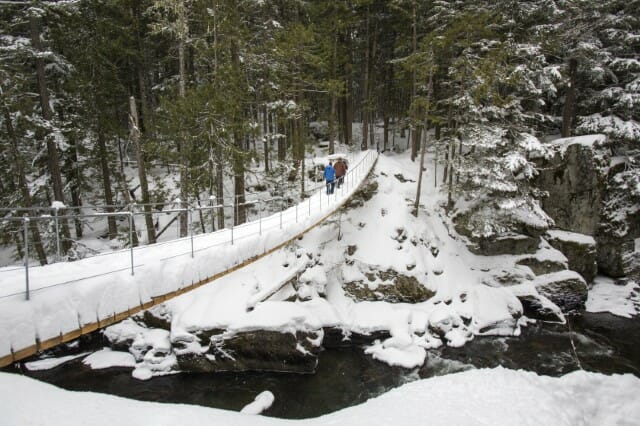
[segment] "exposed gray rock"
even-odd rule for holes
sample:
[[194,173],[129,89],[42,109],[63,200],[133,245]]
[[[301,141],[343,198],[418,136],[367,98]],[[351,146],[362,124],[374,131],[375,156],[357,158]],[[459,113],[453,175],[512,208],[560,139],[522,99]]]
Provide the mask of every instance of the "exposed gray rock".
[[378,188],[378,184],[377,180],[372,182],[368,182],[365,184],[348,199],[344,204],[343,209],[360,207],[364,205],[365,202],[370,200],[377,192]]
[[611,277],[618,278],[626,276],[633,272],[633,264],[628,261],[633,254],[635,244],[633,240],[626,239],[622,239],[613,235],[600,235],[598,239],[597,262],[598,268],[602,273]]
[[523,307],[523,315],[531,319],[543,321],[561,322],[562,320],[551,308],[543,306],[538,297],[530,295],[517,296]]
[[[580,143],[580,138],[563,139],[553,142],[558,149],[551,158],[541,158],[535,160],[539,173],[536,178],[535,183],[538,188],[548,192],[548,196],[542,200],[542,208],[553,218],[557,227],[588,235],[594,235],[599,226],[601,210],[602,194],[606,181],[606,168],[608,164],[608,159],[604,153],[592,145]],[[602,143],[606,140],[602,135]]]
[[578,272],[588,283],[593,281],[597,273],[596,252],[596,244],[594,239],[590,236],[565,231],[549,230],[546,235],[546,239],[552,247],[560,251],[567,257],[569,269]]
[[370,344],[374,341],[377,340],[383,341],[391,337],[389,330],[381,330],[373,331],[367,334],[348,331],[334,327],[326,327],[323,329],[324,335],[322,343],[323,348],[333,348],[359,346]]
[[498,270],[492,270],[490,276],[484,278],[482,282],[486,285],[493,287],[500,287],[517,285],[535,278],[532,274],[522,268],[512,267],[505,265],[505,268]]
[[353,281],[344,283],[343,287],[347,295],[357,301],[384,301],[394,303],[418,303],[423,302],[431,298],[435,293],[424,286],[415,277],[404,275],[392,269],[384,271],[371,271],[365,273],[369,282],[382,281],[373,289],[368,283],[361,281]]
[[199,333],[200,345],[208,350],[201,352],[176,350],[179,367],[183,371],[208,372],[231,371],[266,371],[308,373],[314,372],[317,365],[317,354],[321,348],[311,343],[321,337],[321,332],[309,332],[283,333],[276,331],[261,330],[241,332],[230,335],[220,330]]
[[475,245],[470,245],[469,248],[473,253],[488,256],[510,254],[518,255],[523,254],[532,254],[536,252],[539,244],[539,238],[520,234],[510,234],[492,238],[480,238]]
[[151,328],[156,328],[163,329],[169,331],[171,330],[171,315],[164,304],[162,304],[144,311],[142,314],[141,321],[146,327]]
[[544,296],[560,308],[563,312],[567,312],[584,308],[588,291],[586,283],[582,277],[575,271],[566,270],[537,277],[534,281],[534,285],[539,293]]
[[532,272],[536,275],[542,275],[560,271],[567,269],[567,265],[561,261],[546,259],[539,259],[535,257],[526,257],[518,260],[515,264],[526,266],[530,268]]

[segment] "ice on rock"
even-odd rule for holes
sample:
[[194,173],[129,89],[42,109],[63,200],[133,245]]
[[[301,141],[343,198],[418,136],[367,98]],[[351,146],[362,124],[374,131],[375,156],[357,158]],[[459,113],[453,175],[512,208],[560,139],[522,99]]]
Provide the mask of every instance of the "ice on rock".
[[135,367],[136,362],[133,355],[127,352],[113,351],[109,348],[103,348],[103,349],[92,354],[83,359],[82,363],[89,366],[93,369],[103,369],[115,367]]
[[271,407],[275,399],[273,393],[267,390],[262,392],[255,398],[253,402],[243,407],[240,412],[244,414],[256,415],[260,414],[266,410]]

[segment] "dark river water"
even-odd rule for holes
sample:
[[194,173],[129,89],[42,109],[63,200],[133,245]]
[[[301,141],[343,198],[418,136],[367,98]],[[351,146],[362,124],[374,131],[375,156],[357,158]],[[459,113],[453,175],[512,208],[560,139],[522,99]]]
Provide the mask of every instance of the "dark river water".
[[451,373],[467,369],[501,366],[516,369],[524,369],[547,375],[557,376],[580,368],[603,373],[632,373],[640,378],[640,318],[626,319],[607,314],[585,314],[571,318],[569,325],[544,324],[540,323],[527,326],[520,337],[478,337],[461,348],[446,347],[429,351],[425,365],[421,369],[408,370],[390,367],[365,356],[361,347],[328,350],[320,353],[317,373],[308,375],[277,373],[248,373],[178,374],[154,378],[148,381],[140,381],[132,378],[130,369],[91,370],[77,360],[47,371],[25,372],[29,376],[66,389],[107,393],[140,400],[194,404],[238,411],[262,391],[269,390],[276,396],[273,405],[264,415],[286,418],[301,418],[314,417],[360,403],[409,381]]

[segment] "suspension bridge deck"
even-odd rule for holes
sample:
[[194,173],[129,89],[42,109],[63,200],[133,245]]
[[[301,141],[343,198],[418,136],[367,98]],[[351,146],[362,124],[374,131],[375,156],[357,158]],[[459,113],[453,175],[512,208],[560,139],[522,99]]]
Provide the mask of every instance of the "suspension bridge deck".
[[29,289],[26,288],[25,271],[22,267],[0,268],[0,367],[6,366],[45,350],[120,321],[132,315],[220,278],[280,249],[320,224],[337,211],[357,190],[374,165],[377,155],[374,151],[364,151],[353,158],[343,186],[328,197],[321,187],[310,197],[299,204],[265,218],[211,233],[178,239],[173,241],[100,255],[76,261],[29,268],[28,275]]

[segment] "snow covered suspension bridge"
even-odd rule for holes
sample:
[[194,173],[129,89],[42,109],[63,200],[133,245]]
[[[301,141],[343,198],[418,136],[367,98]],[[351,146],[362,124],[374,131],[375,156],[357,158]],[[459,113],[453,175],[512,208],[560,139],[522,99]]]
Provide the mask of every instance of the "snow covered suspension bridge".
[[[299,204],[266,217],[210,233],[195,235],[166,242],[104,254],[72,262],[62,262],[43,266],[29,267],[27,252],[24,267],[0,267],[0,368],[42,351],[122,320],[127,317],[208,283],[247,265],[285,246],[324,221],[338,210],[357,190],[374,165],[377,155],[373,150],[354,154],[349,162],[351,166],[345,178],[345,183],[331,195],[326,195],[324,186],[318,186],[309,198]],[[31,218],[15,218],[21,220],[26,233]],[[117,213],[128,218],[130,224],[134,215],[130,212]]]

